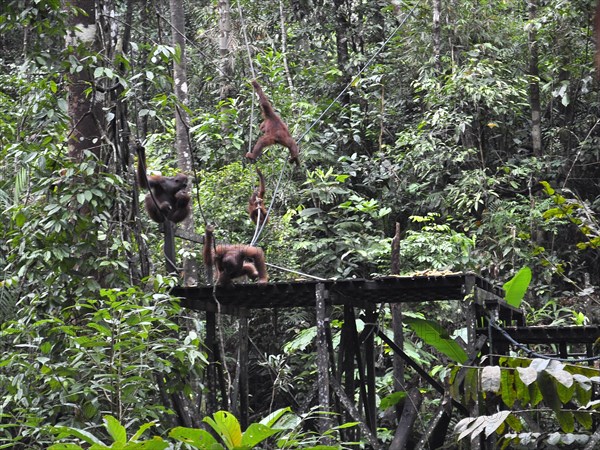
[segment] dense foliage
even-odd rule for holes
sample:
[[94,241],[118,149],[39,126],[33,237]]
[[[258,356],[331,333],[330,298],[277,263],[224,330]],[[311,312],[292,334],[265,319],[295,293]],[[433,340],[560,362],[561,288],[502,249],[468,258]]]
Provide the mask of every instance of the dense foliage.
[[[270,263],[317,277],[367,277],[390,274],[390,249],[396,223],[401,224],[400,272],[473,270],[501,283],[528,265],[533,277],[524,303],[531,324],[588,324],[600,321],[600,181],[600,85],[593,69],[594,45],[591,28],[594,0],[502,1],[441,0],[439,28],[434,25],[435,1],[288,0],[255,2],[187,1],[185,5],[189,105],[177,103],[172,66],[183,54],[170,41],[170,11],[165,2],[91,1],[97,26],[94,48],[73,44],[87,2],[9,0],[0,7],[0,169],[0,448],[45,448],[55,440],[57,424],[67,430],[88,430],[102,442],[123,424],[133,430],[155,422],[157,435],[178,429],[199,429],[207,410],[203,317],[183,311],[167,291],[178,280],[165,276],[161,232],[142,212],[128,143],[136,138],[146,142],[149,168],[169,175],[177,171],[174,116],[182,108],[189,112],[195,229],[201,235],[207,222],[217,224],[217,238],[234,243],[249,242],[255,230],[244,209],[257,179],[242,157],[257,137],[260,115],[249,80],[256,77],[300,144],[302,168],[285,165],[287,150],[272,146],[258,162],[267,179],[267,204],[274,200],[268,225],[259,239]],[[253,407],[255,423],[277,408],[301,406],[310,396],[314,380],[313,311],[293,311],[281,316],[265,312],[250,318],[256,346]],[[462,335],[463,310],[451,304],[423,305],[407,313],[414,321],[436,320]],[[441,378],[448,376],[447,357],[430,349],[408,328],[405,351]],[[87,151],[75,156],[71,148],[79,123],[91,117],[102,131]],[[72,118],[71,88],[77,79],[85,79],[84,97],[100,108]],[[393,393],[388,348],[382,344],[380,398]],[[236,349],[234,320],[220,322],[223,349]],[[319,437],[297,432],[288,447],[317,445]],[[565,426],[558,411],[558,424],[565,432],[579,426],[588,433],[588,414]],[[572,392],[585,390],[592,375],[565,368],[579,378]],[[532,111],[541,113],[541,148],[536,147]],[[202,249],[177,245],[178,257],[199,258]],[[270,269],[271,280],[292,279],[299,275]],[[296,416],[292,431],[315,419],[308,413]],[[518,376],[506,383],[527,403]],[[464,422],[456,434],[473,435],[475,422]],[[332,325],[336,342],[340,316],[335,313]],[[390,325],[390,314],[382,309],[381,325]],[[582,393],[575,404],[591,409]],[[510,363],[511,374],[526,364]],[[333,430],[327,442],[340,441]]]

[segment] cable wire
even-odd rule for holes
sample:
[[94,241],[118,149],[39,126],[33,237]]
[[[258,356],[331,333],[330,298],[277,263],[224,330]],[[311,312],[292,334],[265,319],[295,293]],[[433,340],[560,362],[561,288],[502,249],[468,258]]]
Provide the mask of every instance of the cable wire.
[[487,315],[488,322],[491,326],[502,334],[511,344],[517,347],[525,352],[530,356],[537,358],[573,363],[590,362],[600,360],[600,355],[592,357],[580,358],[564,358],[541,354],[534,351],[530,349],[525,345],[516,341],[508,332],[498,325],[493,318]]

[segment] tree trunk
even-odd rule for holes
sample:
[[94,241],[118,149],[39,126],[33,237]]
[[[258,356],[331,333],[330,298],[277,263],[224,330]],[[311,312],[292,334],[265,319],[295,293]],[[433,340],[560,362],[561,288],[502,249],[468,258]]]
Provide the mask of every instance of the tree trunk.
[[[174,91],[179,103],[175,110],[176,132],[176,146],[179,169],[189,174],[193,174],[192,159],[189,135],[189,118],[185,107],[188,103],[188,90],[186,65],[185,28],[184,13],[182,0],[170,0],[172,38],[174,45],[179,51],[179,58],[175,58],[173,75],[174,81]],[[194,259],[186,256],[183,263],[184,271],[184,286],[197,286],[198,278],[198,268]],[[192,213],[181,225],[184,232],[194,234],[194,218]],[[193,249],[189,241],[183,241],[185,255],[193,254]]]
[[541,116],[540,95],[539,80],[538,57],[538,51],[537,34],[534,22],[537,16],[537,0],[528,0],[528,6],[530,25],[528,35],[528,41],[530,53],[529,72],[531,79],[529,86],[529,95],[530,101],[532,122],[531,127],[532,146],[534,156],[541,156],[542,151],[541,128]]
[[[350,27],[346,9],[345,0],[334,0],[335,24],[335,31],[337,58],[337,63],[338,69],[342,75],[340,79],[341,84],[338,91],[340,91],[351,82],[351,78],[349,72],[350,61],[348,43],[348,34]],[[345,148],[341,147],[339,152],[352,153],[354,141],[349,130]],[[347,92],[338,100],[344,109],[349,109],[351,101],[349,92]],[[347,114],[342,114],[345,119],[341,119],[340,127],[350,130],[350,122]],[[344,141],[338,145],[344,146]]]
[[441,53],[441,27],[440,23],[441,11],[441,0],[432,0],[433,18],[432,36],[433,44],[433,49],[434,67],[438,75],[442,73],[441,61],[440,57]]
[[[84,151],[88,150],[99,156],[102,132],[100,128],[101,118],[101,96],[93,89],[91,95],[86,95],[85,91],[93,84],[93,78],[90,69],[82,62],[83,70],[73,70],[68,72],[68,114],[71,119],[71,128],[68,141],[69,156],[76,161],[82,161],[84,157]],[[67,36],[67,46],[71,47],[74,57],[78,59],[84,55],[78,55],[78,49],[97,49],[97,30],[95,4],[95,0],[72,0],[73,11],[78,10],[83,11],[78,14],[73,13],[69,19],[72,29]]]
[[280,19],[281,37],[282,51],[283,63],[290,92],[293,96],[293,83],[289,66],[287,58],[287,37],[286,24],[283,6],[283,0],[279,0]]
[[232,31],[231,18],[231,9],[229,0],[219,0],[218,4],[219,20],[219,43],[220,67],[220,73],[221,83],[220,96],[221,100],[225,99],[231,96],[231,84],[230,84],[233,74],[233,61],[231,56],[230,47]]

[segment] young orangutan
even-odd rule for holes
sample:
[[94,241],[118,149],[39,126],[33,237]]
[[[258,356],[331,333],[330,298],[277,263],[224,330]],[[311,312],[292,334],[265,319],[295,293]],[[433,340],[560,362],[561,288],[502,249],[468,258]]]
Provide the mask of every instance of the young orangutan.
[[183,221],[190,214],[190,196],[185,191],[188,181],[188,177],[181,173],[171,177],[156,175],[147,176],[146,171],[146,163],[145,148],[138,142],[136,142],[135,149],[138,155],[137,179],[140,187],[150,191],[145,197],[145,207],[150,218],[156,222],[161,223],[167,219],[175,223]]
[[259,85],[256,80],[252,80],[252,84],[258,96],[264,120],[260,126],[263,135],[258,139],[251,152],[247,152],[245,156],[250,159],[254,160],[261,156],[263,149],[268,146],[275,144],[280,144],[288,148],[290,152],[290,157],[289,161],[300,165],[298,145],[291,135],[287,126],[275,112],[271,104]]
[[265,187],[265,182],[264,177],[262,173],[257,166],[256,171],[259,177],[259,186],[254,190],[249,199],[248,204],[248,212],[250,217],[252,221],[256,224],[260,216],[260,221],[259,226],[266,222],[268,220],[267,215],[267,210],[264,203]]
[[258,283],[268,283],[268,278],[263,249],[244,244],[236,245],[214,245],[214,226],[207,225],[205,233],[204,249],[203,253],[205,266],[215,266],[217,270],[216,275],[217,285],[227,285],[232,284],[232,280],[243,276],[247,276],[253,280],[258,278]]

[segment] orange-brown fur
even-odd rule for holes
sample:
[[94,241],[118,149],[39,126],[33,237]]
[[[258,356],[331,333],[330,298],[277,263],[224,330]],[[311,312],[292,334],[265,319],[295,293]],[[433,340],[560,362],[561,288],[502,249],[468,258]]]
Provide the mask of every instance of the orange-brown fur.
[[252,84],[258,96],[264,120],[260,126],[260,130],[264,134],[258,139],[251,152],[247,152],[245,156],[250,159],[254,160],[261,156],[264,148],[277,143],[289,148],[290,156],[289,161],[300,165],[298,145],[291,135],[287,126],[275,112],[271,104],[256,80],[252,80]]
[[214,245],[214,226],[206,226],[203,256],[205,265],[216,267],[216,274],[217,284],[222,285],[226,285],[231,284],[233,279],[246,276],[252,279],[258,279],[258,283],[268,283],[268,278],[265,261],[264,253],[262,249],[248,245]]
[[259,179],[259,185],[253,192],[249,198],[248,205],[248,210],[249,216],[254,223],[256,224],[260,216],[260,221],[259,225],[262,225],[267,219],[267,210],[264,203],[265,189],[265,182],[264,177],[262,173],[258,167],[256,169]]

